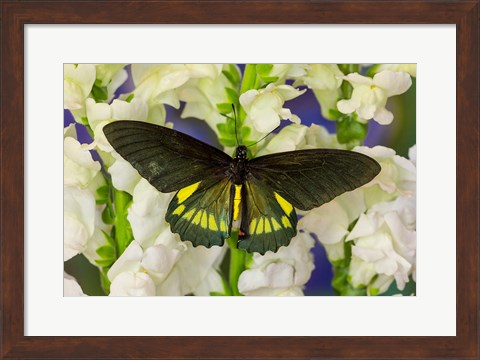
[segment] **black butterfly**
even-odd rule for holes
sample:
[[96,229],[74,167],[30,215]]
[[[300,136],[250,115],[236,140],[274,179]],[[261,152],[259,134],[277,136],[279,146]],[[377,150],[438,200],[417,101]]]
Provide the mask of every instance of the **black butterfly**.
[[216,245],[221,246],[230,235],[233,221],[240,220],[238,247],[250,252],[264,254],[269,250],[275,252],[282,246],[287,246],[296,234],[297,215],[294,209],[309,210],[328,202],[344,192],[353,190],[372,180],[380,171],[380,166],[376,161],[365,155],[345,150],[317,149],[283,152],[247,160],[247,147],[237,146],[235,159],[217,149],[181,132],[164,127],[137,121],[118,121],[106,125],[103,130],[112,147],[138,171],[140,175],[158,190],[165,193],[177,191],[167,210],[166,221],[170,224],[172,232],[178,233],[182,240],[191,241],[194,246],[202,245],[209,247]]

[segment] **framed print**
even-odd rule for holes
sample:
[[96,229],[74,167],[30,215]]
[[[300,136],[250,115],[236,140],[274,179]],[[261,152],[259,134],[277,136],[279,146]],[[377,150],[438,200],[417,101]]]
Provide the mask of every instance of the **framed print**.
[[[364,358],[478,358],[478,68],[478,1],[336,2],[205,2],[174,1],[28,2],[2,2],[1,206],[2,358]],[[214,236],[230,233],[227,214],[240,221],[238,235],[253,254],[278,254],[309,218],[303,212],[303,224],[294,225],[293,208],[310,209],[309,197],[296,198],[278,186],[280,177],[254,186],[269,202],[264,211],[248,212],[241,204],[254,196],[241,188],[251,186],[246,175],[260,171],[255,166],[270,159],[282,168],[286,155],[272,157],[264,143],[282,150],[302,127],[293,123],[299,111],[282,103],[303,96],[297,92],[315,88],[307,74],[327,69],[336,74],[342,94],[327,113],[324,99],[315,94],[326,116],[365,118],[366,110],[352,92],[358,84],[370,81],[364,91],[389,85],[380,75],[384,70],[396,75],[392,94],[404,93],[415,82],[414,108],[418,154],[404,155],[404,160],[419,166],[416,180],[418,237],[408,269],[388,279],[399,289],[416,274],[414,296],[352,296],[272,297],[268,285],[249,289],[226,269],[239,258],[226,259]],[[64,169],[71,184],[93,180],[98,172],[95,161],[110,166],[106,148],[111,146],[157,189],[179,192],[161,203],[154,194],[132,190],[131,194],[166,208],[166,227],[179,234],[176,239],[150,240],[152,225],[143,218],[129,219],[137,240],[116,238],[122,227],[119,218],[109,228],[109,196],[114,188],[96,186],[88,202],[77,197],[80,187],[64,193]],[[128,120],[144,120],[150,112],[162,119],[165,107],[151,107],[143,114],[141,104],[147,74],[166,70],[176,92],[162,92],[162,104],[187,103],[186,112],[200,119],[206,106],[197,103],[201,77],[221,78],[232,90],[214,104],[220,118],[203,117],[216,139],[234,155],[234,161],[191,138],[167,128],[121,121],[104,124],[106,139],[96,139],[96,126],[102,122],[102,111],[129,112]],[[75,236],[62,255],[65,230],[82,235],[76,224],[90,204],[100,206],[104,244],[93,249],[92,261],[105,275],[96,290],[75,287],[71,267],[63,267],[62,256],[73,259],[79,252]],[[144,147],[123,151],[135,145],[117,140],[127,124],[129,135],[141,131],[140,141],[155,132],[191,162],[202,163],[200,153],[215,159],[199,170],[169,161],[170,173],[188,172],[196,181],[186,183],[183,176],[159,183],[152,180],[165,163],[145,163]],[[201,276],[193,257],[167,285],[157,270],[158,258],[174,254],[177,246],[193,236],[187,226],[198,226],[193,245],[204,245],[217,252],[206,268],[213,274],[208,286],[199,287],[192,279]],[[59,122],[63,115],[93,131],[94,145],[80,145],[68,127],[62,137]],[[86,94],[92,93],[86,123],[76,102],[84,92],[81,83],[69,81],[81,72],[84,80],[92,69],[109,81],[93,77]],[[376,175],[374,153],[354,157],[364,164],[356,179],[371,171],[356,187],[365,185]],[[201,187],[206,177],[226,174],[234,179],[225,195],[216,187]],[[230,202],[230,208],[199,211],[199,193]],[[392,115],[401,117],[390,104],[379,103],[371,118],[383,123]],[[371,64],[417,64],[414,75],[390,69],[379,70]],[[109,101],[115,78],[119,85],[131,77],[130,89],[118,94],[115,106]],[[77,295],[109,294],[118,296],[64,296],[62,271]],[[261,242],[267,230],[289,235],[278,243]],[[273,287],[299,296],[306,283],[299,281],[297,286]],[[261,117],[272,121],[256,123],[253,102],[261,103]],[[117,194],[110,215],[121,213],[122,195]],[[259,78],[252,86],[240,85],[251,71]],[[280,122],[290,135],[268,135]],[[365,295],[388,291],[377,284],[365,289]],[[293,146],[296,162],[304,161],[302,151],[300,143]],[[357,257],[373,256],[369,248],[354,249]],[[129,191],[124,178],[113,178],[117,187]],[[391,225],[407,239],[412,229]],[[171,151],[147,144],[159,157]],[[336,152],[335,168],[345,161],[344,152]],[[283,102],[269,112],[272,94]],[[259,296],[178,297],[199,294]],[[105,140],[92,159],[84,155]],[[383,279],[379,269],[367,281]],[[336,125],[333,132],[353,135]],[[349,273],[345,282],[352,285],[355,273]],[[279,259],[272,261],[280,269],[287,269]],[[125,297],[135,291],[147,297]],[[349,70],[341,66],[345,62],[357,66]],[[288,262],[297,275],[303,270]],[[149,215],[154,210],[142,203]],[[67,112],[59,112],[62,101]],[[410,207],[402,203],[405,215]],[[242,216],[250,220],[242,225]]]

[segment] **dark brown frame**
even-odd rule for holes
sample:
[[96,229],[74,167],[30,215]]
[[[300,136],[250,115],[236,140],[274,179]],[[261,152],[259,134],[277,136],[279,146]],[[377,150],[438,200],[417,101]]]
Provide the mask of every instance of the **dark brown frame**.
[[[392,1],[308,1],[181,1],[12,1],[4,0],[1,5],[1,163],[1,305],[2,319],[1,356],[6,359],[27,358],[154,358],[162,359],[215,358],[288,358],[451,358],[474,359],[479,358],[479,286],[478,282],[479,244],[479,0],[453,1],[416,1],[412,0]],[[24,337],[24,286],[23,282],[24,228],[24,102],[24,25],[33,23],[104,24],[148,23],[193,24],[215,23],[222,24],[456,24],[457,28],[457,219],[457,336],[451,337],[124,337]]]

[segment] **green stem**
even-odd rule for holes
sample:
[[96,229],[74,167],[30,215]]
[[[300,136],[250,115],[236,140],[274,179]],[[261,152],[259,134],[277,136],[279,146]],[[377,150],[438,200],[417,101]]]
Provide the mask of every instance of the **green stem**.
[[238,289],[238,280],[241,274],[245,269],[245,251],[237,248],[238,232],[234,231],[231,236],[227,241],[230,248],[230,255],[231,253],[230,264],[229,279],[230,287],[234,296],[242,296]]
[[[254,89],[259,85],[259,79],[257,79],[256,66],[255,64],[246,64],[245,69],[240,90],[240,94],[242,94],[249,90]],[[246,114],[242,107],[240,108],[239,115],[239,121],[241,125],[246,116]]]
[[123,191],[118,190],[114,188],[114,192],[115,220],[115,238],[117,246],[117,251],[119,257],[122,254],[130,243],[132,241],[133,237],[130,224],[127,219],[127,209],[130,204],[131,200],[131,195]]

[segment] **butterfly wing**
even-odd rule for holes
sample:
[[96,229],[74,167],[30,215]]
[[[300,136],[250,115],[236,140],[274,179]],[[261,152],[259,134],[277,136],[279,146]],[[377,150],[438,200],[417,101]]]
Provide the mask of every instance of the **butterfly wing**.
[[242,211],[241,237],[237,246],[251,252],[258,252],[262,254],[269,250],[275,252],[282,246],[288,246],[291,240],[296,234],[297,217],[295,211],[295,207],[305,211],[320,206],[341,194],[359,187],[372,180],[380,172],[380,166],[376,161],[362,154],[349,151],[326,149],[313,149],[309,150],[279,153],[256,158],[249,162],[249,171],[242,196],[244,207]]
[[225,239],[229,237],[231,220],[231,208],[232,204],[231,197],[231,184],[230,179],[226,178],[216,183],[212,184],[200,181],[178,191],[170,203],[166,215],[166,221],[170,223],[172,232],[179,233],[182,240],[190,240],[194,246],[203,245],[209,248],[214,245],[222,246]]
[[165,127],[143,122],[123,120],[108,124],[103,129],[105,135],[114,149],[138,171],[140,175],[161,192],[171,192],[184,188],[207,178],[210,185],[223,179],[232,159],[231,157],[219,150],[192,137],[177,131]]
[[264,255],[267,251],[275,252],[282,246],[287,246],[290,242],[291,238],[296,235],[297,216],[295,210],[292,205],[270,187],[263,181],[253,177],[246,181],[242,189],[242,216],[238,247],[249,252],[257,252]]
[[363,154],[345,150],[323,149],[304,150],[278,153],[252,159],[249,163],[250,177],[262,182],[280,195],[295,207],[302,210],[309,210],[328,202],[345,192],[353,190],[371,181],[380,171],[380,165],[373,159]]

